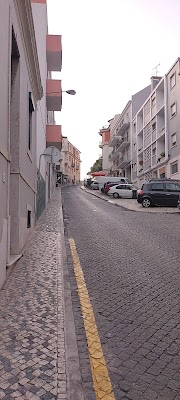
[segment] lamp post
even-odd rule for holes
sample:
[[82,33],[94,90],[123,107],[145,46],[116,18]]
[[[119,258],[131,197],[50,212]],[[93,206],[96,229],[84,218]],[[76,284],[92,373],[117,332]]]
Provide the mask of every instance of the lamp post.
[[76,95],[76,91],[74,90],[65,90],[67,91],[62,91],[63,94],[63,92],[68,94],[71,95]]

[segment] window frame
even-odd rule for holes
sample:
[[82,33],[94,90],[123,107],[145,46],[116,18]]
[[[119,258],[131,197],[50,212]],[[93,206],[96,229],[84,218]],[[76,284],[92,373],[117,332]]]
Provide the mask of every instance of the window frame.
[[[170,77],[170,90],[172,90],[176,84],[176,72],[174,72]],[[175,83],[172,85],[172,80],[173,76],[174,78]]]
[[[177,111],[177,105],[175,101],[171,106],[171,117],[172,119],[175,115],[176,117]],[[172,113],[172,109],[174,105],[175,107],[175,111],[176,112]]]
[[[164,192],[165,191],[165,187],[164,183],[160,182],[155,182],[151,184],[151,191]],[[154,187],[155,185],[159,186],[162,185],[163,187],[163,189],[159,190],[158,191],[158,187],[157,189],[153,189],[153,185]]]
[[[170,164],[170,169],[171,175],[174,175],[178,173],[179,168],[178,167],[179,167],[178,164],[178,160],[174,161],[174,162]],[[177,170],[176,172],[172,172],[172,169],[174,165],[177,165]]]
[[[171,136],[171,148],[175,148],[173,147],[177,146],[177,136],[177,132],[174,132]],[[173,144],[172,139],[173,136],[175,136],[176,138],[175,144]]]

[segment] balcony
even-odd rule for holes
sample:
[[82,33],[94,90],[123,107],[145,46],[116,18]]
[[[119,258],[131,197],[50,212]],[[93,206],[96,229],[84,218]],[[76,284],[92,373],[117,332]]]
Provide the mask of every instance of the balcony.
[[125,136],[125,138],[124,136],[120,142],[120,146],[119,144],[118,150],[120,150],[120,151],[125,149],[126,148],[130,145],[130,143],[127,136]]
[[164,106],[164,99],[162,99],[157,105],[157,112],[159,112]]
[[165,134],[165,126],[163,126],[159,129],[158,133],[157,137],[158,135],[158,138]]
[[121,135],[126,131],[127,131],[130,125],[131,124],[127,121],[122,121],[120,125],[117,130],[117,132],[120,136]]
[[109,161],[113,161],[118,157],[119,147],[115,149],[112,149],[114,150],[110,153],[109,157]]
[[62,105],[62,95],[61,80],[57,80],[49,79],[46,82],[46,94],[47,110],[50,111],[61,111]]
[[118,135],[113,135],[115,136],[112,136],[109,143],[109,147],[113,147],[115,144],[116,146],[116,144],[120,139],[121,141],[122,136]]
[[47,125],[46,128],[46,139],[47,147],[52,146],[54,146],[60,150],[61,150],[62,144],[62,139],[61,126],[59,125]]
[[130,162],[130,160],[129,155],[125,155],[119,159],[119,163],[118,168],[123,168],[127,166]]
[[61,36],[59,35],[47,35],[46,38],[46,43],[47,63],[47,70],[50,71],[61,71],[62,65],[62,49]]
[[102,141],[99,141],[99,147],[102,148],[103,146]]

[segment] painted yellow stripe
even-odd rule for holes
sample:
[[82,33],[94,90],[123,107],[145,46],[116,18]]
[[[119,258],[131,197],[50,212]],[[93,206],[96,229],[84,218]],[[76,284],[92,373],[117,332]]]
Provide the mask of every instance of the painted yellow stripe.
[[96,397],[97,400],[110,400],[115,399],[105,360],[97,328],[93,310],[90,300],[83,273],[77,251],[75,243],[73,238],[70,238],[69,241],[73,260],[75,276],[76,278],[81,308],[83,318],[87,341],[90,361],[91,369]]

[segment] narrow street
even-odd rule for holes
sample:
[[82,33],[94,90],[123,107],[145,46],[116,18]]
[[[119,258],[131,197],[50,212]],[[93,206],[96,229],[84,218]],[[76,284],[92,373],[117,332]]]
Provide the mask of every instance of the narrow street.
[[139,213],[124,210],[89,194],[76,187],[65,187],[62,192],[67,254],[73,305],[82,379],[86,395],[86,400],[96,399],[92,389],[92,381],[88,350],[73,265],[69,243],[69,238],[74,240],[95,317],[97,328],[115,399],[150,400],[163,400],[180,399],[180,262],[179,229],[180,215]]

